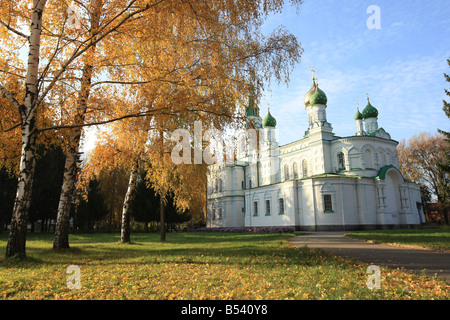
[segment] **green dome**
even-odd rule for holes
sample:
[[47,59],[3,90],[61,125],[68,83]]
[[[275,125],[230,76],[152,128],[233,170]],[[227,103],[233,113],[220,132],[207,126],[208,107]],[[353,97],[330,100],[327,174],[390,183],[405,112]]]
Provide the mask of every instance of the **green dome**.
[[312,86],[305,96],[304,98],[304,102],[306,106],[310,105],[310,99],[312,95],[313,95],[317,88],[317,86],[315,81],[313,78],[313,82]]
[[259,114],[259,109],[255,103],[254,100],[253,96],[249,96],[249,100],[248,104],[246,108],[246,116],[248,117],[257,116],[258,118]]
[[368,103],[366,107],[364,109],[362,113],[362,114],[365,119],[370,118],[374,118],[378,117],[378,110],[370,104],[369,100]]
[[363,118],[364,118],[362,114],[359,110],[358,108],[356,115],[355,113],[355,115],[354,119],[357,120],[363,120]]
[[328,104],[327,103],[327,97],[325,93],[320,89],[317,87],[315,91],[311,96],[309,101],[311,106],[319,104],[324,105]]
[[268,109],[268,114],[266,116],[263,120],[262,123],[264,127],[276,127],[276,123],[277,123],[276,119],[271,115],[269,110]]

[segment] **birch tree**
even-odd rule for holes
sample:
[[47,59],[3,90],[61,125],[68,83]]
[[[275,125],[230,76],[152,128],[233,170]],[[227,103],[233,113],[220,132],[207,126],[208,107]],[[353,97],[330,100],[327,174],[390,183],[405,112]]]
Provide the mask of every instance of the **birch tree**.
[[[2,54],[0,58],[1,72],[5,77],[0,83],[0,91],[19,114],[20,122],[11,128],[3,130],[9,132],[12,128],[20,127],[22,139],[17,192],[12,216],[11,225],[6,252],[6,257],[17,256],[26,256],[25,246],[26,242],[27,218],[30,202],[35,162],[37,132],[56,129],[56,127],[44,128],[37,128],[38,111],[47,101],[51,93],[60,81],[71,79],[71,67],[77,63],[79,58],[113,32],[128,22],[133,20],[137,15],[158,5],[164,1],[139,1],[135,0],[123,1],[108,1],[110,11],[116,13],[103,21],[94,36],[79,40],[67,31],[67,5],[62,2],[50,2],[46,0],[34,0],[32,1],[4,1],[0,10],[0,22],[2,46]],[[21,83],[23,87],[17,91],[12,91],[5,84],[9,79],[13,79],[17,82]],[[26,63],[21,63],[13,56],[19,56],[24,47],[28,47],[27,59]],[[29,26],[29,33],[23,30],[23,26]],[[45,45],[42,49],[41,42]]]
[[46,0],[34,0],[31,12],[30,35],[27,37],[20,31],[12,27],[11,24],[3,22],[2,25],[12,32],[17,36],[27,39],[29,47],[28,58],[25,80],[25,95],[21,104],[14,95],[0,83],[0,90],[10,101],[20,114],[20,123],[22,135],[20,167],[17,192],[11,222],[10,233],[6,250],[6,258],[15,255],[25,255],[26,236],[27,228],[27,215],[30,204],[33,179],[33,175],[35,164],[36,140],[37,135],[36,120],[36,103],[39,98],[38,78],[40,51],[40,44],[42,28],[42,20],[44,9],[46,4]]
[[448,186],[450,183],[450,175],[439,165],[445,161],[447,154],[447,146],[444,137],[438,133],[434,135],[424,132],[413,136],[406,142],[402,141],[397,147],[399,156],[400,169],[405,178],[421,184],[430,190],[436,198],[439,206],[440,214],[445,224],[449,224],[449,220],[446,208],[448,200],[450,196],[448,192]]
[[[128,158],[131,162],[129,186],[122,213],[122,242],[129,241],[128,223],[129,219],[128,203],[136,182],[137,173],[136,169],[138,158],[145,158],[149,176],[162,201],[168,192],[173,192],[178,207],[183,208],[195,202],[204,204],[205,166],[174,166],[170,158],[170,142],[163,136],[178,128],[191,128],[194,120],[202,120],[207,127],[223,128],[231,122],[241,120],[239,109],[247,99],[250,92],[254,93],[262,90],[264,81],[270,81],[271,77],[287,81],[290,67],[297,62],[301,52],[295,38],[283,29],[278,29],[268,38],[262,37],[259,28],[267,11],[280,9],[280,2],[260,1],[234,2],[220,2],[212,1],[208,3],[196,2],[185,2],[171,12],[159,12],[133,32],[134,43],[124,49],[128,54],[118,54],[114,60],[111,79],[105,82],[127,85],[136,93],[135,104],[127,114],[152,114],[154,139],[149,138],[149,128],[139,133],[141,126],[135,125],[135,133],[131,134],[128,127],[121,126],[125,132],[115,131],[115,139],[129,141],[136,133],[147,137],[146,148],[135,148]],[[120,109],[111,108],[113,118],[119,117],[123,112],[122,104]],[[116,42],[124,42],[110,37]],[[161,221],[164,225],[162,210]],[[121,33],[118,37],[127,36]],[[162,241],[164,236],[162,227]]]
[[[209,116],[210,123],[219,127],[236,114],[235,106],[246,98],[249,86],[248,69],[257,70],[255,86],[258,93],[263,87],[263,80],[288,79],[289,69],[298,61],[301,51],[295,38],[284,29],[277,29],[267,38],[262,35],[260,29],[265,17],[270,13],[281,11],[284,2],[277,0],[229,1],[150,0],[77,0],[72,3],[81,11],[76,14],[69,10],[65,2],[45,0],[5,1],[0,10],[0,34],[2,45],[0,91],[18,114],[19,122],[3,132],[9,132],[15,128],[21,130],[21,149],[18,186],[6,253],[7,257],[17,254],[25,257],[26,228],[33,176],[38,133],[64,131],[68,140],[68,153],[73,155],[77,149],[81,127],[140,117],[158,115],[172,115],[189,122],[203,112]],[[120,103],[115,107],[109,103],[91,110],[91,119],[87,114],[94,87],[100,92],[112,94],[115,101],[120,101],[124,92],[142,86],[141,94],[147,89],[146,83],[152,87],[164,85],[163,93],[158,94],[158,107],[146,108],[132,107],[125,114],[120,111]],[[60,213],[54,248],[67,247],[67,214]],[[60,204],[61,212],[66,208],[72,193],[73,174],[68,174]],[[28,58],[26,62],[17,61],[20,53],[28,47]],[[44,115],[54,123],[37,126],[40,116]],[[74,164],[69,158],[66,168],[68,173],[73,172]],[[18,83],[18,90],[14,91],[8,83]],[[149,101],[157,97],[142,94]],[[91,75],[96,71],[99,76],[94,80]],[[65,121],[64,115],[73,115]],[[22,27],[29,26],[29,33]],[[298,4],[300,0],[290,2]],[[113,87],[118,84],[124,87]]]

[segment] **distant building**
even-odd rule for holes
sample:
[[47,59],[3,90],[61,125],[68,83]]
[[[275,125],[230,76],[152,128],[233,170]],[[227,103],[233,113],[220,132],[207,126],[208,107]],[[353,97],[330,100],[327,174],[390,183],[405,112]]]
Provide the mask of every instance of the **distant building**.
[[309,124],[303,138],[279,147],[275,136],[276,120],[269,111],[263,120],[259,115],[259,109],[251,98],[247,110],[247,124],[260,130],[264,143],[249,144],[245,137],[238,145],[237,157],[239,161],[228,164],[214,164],[209,167],[207,203],[207,227],[272,226],[293,226],[297,230],[347,230],[418,225],[425,222],[419,186],[404,179],[399,169],[396,147],[398,143],[382,128],[378,126],[378,111],[367,98],[367,106],[360,112],[358,107],[354,120],[356,127],[356,135],[345,137],[336,137],[326,115],[327,96],[318,86],[317,79],[313,76],[312,86],[304,98]]

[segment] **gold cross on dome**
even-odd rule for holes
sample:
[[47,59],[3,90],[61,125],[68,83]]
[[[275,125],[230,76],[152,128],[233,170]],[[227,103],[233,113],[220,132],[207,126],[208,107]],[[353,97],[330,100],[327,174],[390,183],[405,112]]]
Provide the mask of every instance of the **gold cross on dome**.
[[360,103],[356,102],[357,107],[357,111],[359,111],[359,104]]
[[312,67],[310,71],[312,72],[312,77],[314,81],[315,76],[314,72],[315,73],[314,67],[313,69]]

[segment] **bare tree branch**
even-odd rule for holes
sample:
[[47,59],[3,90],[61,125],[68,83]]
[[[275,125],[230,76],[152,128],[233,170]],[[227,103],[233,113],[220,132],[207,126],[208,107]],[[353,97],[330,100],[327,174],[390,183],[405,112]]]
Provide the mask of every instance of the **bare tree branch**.
[[0,20],[0,24],[7,28],[7,29],[11,31],[17,35],[18,35],[28,40],[28,36],[21,32],[13,28],[8,24]]
[[[144,112],[140,112],[132,114],[129,114],[111,119],[100,121],[89,123],[85,123],[70,125],[63,125],[47,127],[39,129],[37,130],[40,132],[51,130],[69,129],[72,128],[87,127],[106,124],[122,120],[129,118],[134,118],[143,117],[157,112],[163,110],[167,109],[165,108],[163,109],[157,109],[149,110]],[[166,114],[161,112],[158,114]],[[168,113],[171,114],[173,113]]]
[[1,83],[0,86],[0,90],[7,99],[11,101],[15,108],[16,107],[18,110],[20,106],[20,104],[14,97],[10,91],[5,88]]
[[20,127],[21,123],[17,123],[17,124],[3,131],[5,133],[13,130],[19,127]]
[[64,63],[60,69],[56,74],[53,79],[44,91],[37,101],[37,105],[40,105],[48,93],[53,87],[60,77],[66,70],[69,65],[75,60],[83,54],[90,48],[98,43],[102,40],[108,35],[115,31],[126,22],[134,16],[151,8],[163,2],[165,0],[158,0],[152,4],[148,4],[144,7],[131,13],[129,13],[120,21],[114,26],[110,29],[101,34],[109,25],[119,18],[124,15],[136,0],[132,0],[126,8],[119,13],[101,28],[97,32],[87,39],[80,44],[75,50],[71,57]]

